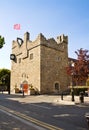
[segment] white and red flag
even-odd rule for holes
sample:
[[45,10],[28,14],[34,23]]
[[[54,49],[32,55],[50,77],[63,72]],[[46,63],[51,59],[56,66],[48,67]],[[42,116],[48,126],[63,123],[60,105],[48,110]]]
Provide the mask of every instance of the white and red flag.
[[14,24],[14,29],[16,30],[20,30],[21,29],[20,24]]

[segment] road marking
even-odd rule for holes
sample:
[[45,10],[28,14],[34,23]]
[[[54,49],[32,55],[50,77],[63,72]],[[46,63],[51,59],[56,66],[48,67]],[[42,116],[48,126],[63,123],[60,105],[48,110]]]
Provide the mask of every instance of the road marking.
[[46,129],[36,125],[28,121],[26,121],[26,120],[21,118],[17,116],[7,112],[8,111],[2,110],[0,108],[0,111],[8,115],[17,119],[26,124],[35,128],[39,130],[46,130]]
[[49,107],[43,106],[34,104],[30,104],[30,105],[35,106],[46,109],[52,109]]
[[46,129],[36,125],[32,123],[21,118],[17,116],[7,112],[8,111],[2,110],[0,110],[1,111],[6,114],[15,118],[26,124],[31,126],[39,130],[46,130]]
[[39,126],[39,128],[42,128],[38,130],[43,130],[44,129],[45,130],[46,127],[46,130],[48,129],[51,130],[64,130],[60,128],[49,124],[38,120],[29,116],[26,116],[26,115],[19,112],[17,112],[8,108],[4,107],[5,106],[0,105],[0,109],[10,114],[11,115],[15,116],[16,118],[24,120],[29,122],[30,124],[30,122],[35,125]]

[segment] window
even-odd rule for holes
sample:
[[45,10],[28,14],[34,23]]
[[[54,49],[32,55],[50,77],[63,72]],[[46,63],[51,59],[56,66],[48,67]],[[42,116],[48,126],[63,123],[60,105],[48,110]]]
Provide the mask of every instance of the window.
[[21,63],[21,59],[20,57],[18,62]]
[[34,59],[33,58],[33,53],[31,53],[30,56],[30,60]]
[[55,90],[59,90],[59,83],[55,83]]
[[56,61],[59,62],[63,59],[59,56],[57,58],[56,56]]

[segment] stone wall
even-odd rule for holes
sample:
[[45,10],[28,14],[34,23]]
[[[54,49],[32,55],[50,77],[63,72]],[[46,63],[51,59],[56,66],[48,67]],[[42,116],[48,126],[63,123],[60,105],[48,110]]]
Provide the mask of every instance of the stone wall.
[[[65,42],[60,42],[60,43],[55,41],[54,39],[48,39],[50,40],[45,40],[43,43],[41,40],[41,92],[44,93],[57,93],[66,89],[67,89],[68,82],[68,78],[66,72],[66,67],[68,63],[68,54],[67,41]],[[55,84],[58,83],[59,85],[59,90],[55,89]]]
[[19,88],[20,88],[20,86],[25,80],[28,84],[32,84],[34,88],[36,88],[41,94],[46,93],[57,93],[63,90],[67,89],[68,81],[67,75],[66,73],[66,69],[65,69],[68,63],[68,37],[63,35],[59,36],[58,36],[56,40],[54,38],[48,39],[47,39],[41,34],[39,34],[35,41],[31,41],[29,38],[29,34],[28,32],[24,34],[24,41],[23,38],[21,43],[20,44],[17,37],[17,40],[12,42],[12,54],[14,54],[16,58],[16,59],[14,62],[12,59],[11,76],[11,93],[15,92],[14,91],[15,86],[16,86]]

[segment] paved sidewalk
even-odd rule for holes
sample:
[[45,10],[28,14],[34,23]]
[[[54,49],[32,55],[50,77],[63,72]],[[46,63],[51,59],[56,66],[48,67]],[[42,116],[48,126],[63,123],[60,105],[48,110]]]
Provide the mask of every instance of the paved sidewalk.
[[[63,96],[63,100],[61,100],[61,96],[59,95],[35,95],[31,96],[29,95],[25,95],[24,98],[22,94],[19,94],[9,95],[5,93],[4,94],[0,94],[1,95],[6,96],[7,99],[8,97],[8,99],[17,101],[26,103],[30,103],[45,102],[57,104],[70,105],[72,105],[81,104],[79,99],[79,96],[74,96],[75,101],[73,101],[75,102],[71,101],[71,95]],[[89,97],[84,97],[84,103],[82,103],[82,105],[88,105],[89,107]]]
[[81,103],[79,97],[80,96],[74,96],[74,100],[76,101],[72,101],[71,98],[72,98],[71,95],[67,95],[69,96],[64,96],[62,101],[61,98],[58,100],[56,101],[59,103],[67,105],[73,105],[80,104],[85,105],[89,105],[89,97],[84,97],[84,103]]

